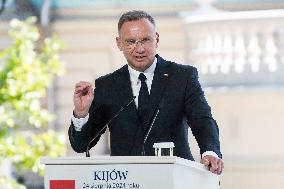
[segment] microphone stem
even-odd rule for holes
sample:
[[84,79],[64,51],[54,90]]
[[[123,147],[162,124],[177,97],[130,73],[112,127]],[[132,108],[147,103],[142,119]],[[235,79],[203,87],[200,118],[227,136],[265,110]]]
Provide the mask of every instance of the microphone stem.
[[153,126],[158,115],[160,111],[160,109],[158,109],[156,113],[150,126],[145,137],[144,136],[144,140],[142,146],[142,150],[141,155],[144,156],[146,155],[145,150],[145,144],[148,138],[149,134],[150,133]]
[[150,126],[144,139],[143,144],[145,144],[149,135],[150,132],[153,126],[158,115],[160,111],[159,109],[158,109],[152,122]]
[[121,107],[119,111],[115,114],[115,116],[110,119],[97,133],[88,144],[86,148],[86,157],[90,157],[89,149],[92,142],[100,135],[103,130],[107,128],[107,127],[121,112],[133,102],[136,97],[135,95],[126,105]]

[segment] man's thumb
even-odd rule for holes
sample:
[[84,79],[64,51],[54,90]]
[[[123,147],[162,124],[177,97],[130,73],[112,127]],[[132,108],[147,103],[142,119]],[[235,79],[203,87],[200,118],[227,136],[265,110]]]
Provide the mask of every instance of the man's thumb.
[[207,166],[208,166],[210,162],[209,161],[207,158],[202,158],[201,163]]

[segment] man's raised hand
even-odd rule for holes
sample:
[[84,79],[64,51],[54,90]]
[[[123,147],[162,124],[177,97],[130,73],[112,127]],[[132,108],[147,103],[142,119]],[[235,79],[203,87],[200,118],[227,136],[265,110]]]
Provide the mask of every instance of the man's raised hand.
[[79,81],[81,82],[76,83],[73,97],[74,107],[74,116],[77,118],[82,118],[88,115],[89,109],[94,98],[94,91],[91,83],[83,81]]

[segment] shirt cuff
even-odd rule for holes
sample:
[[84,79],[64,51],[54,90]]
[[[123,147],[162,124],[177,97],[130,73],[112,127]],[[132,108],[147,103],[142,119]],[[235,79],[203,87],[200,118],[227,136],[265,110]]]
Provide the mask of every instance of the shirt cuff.
[[218,158],[219,158],[217,154],[215,152],[211,151],[206,151],[202,154],[202,158],[206,156],[206,155],[210,155],[215,157]]
[[73,116],[75,115],[72,115],[71,120],[73,124],[76,131],[81,131],[82,128],[84,124],[86,124],[89,118],[89,114],[87,114],[86,117],[82,118],[77,118]]

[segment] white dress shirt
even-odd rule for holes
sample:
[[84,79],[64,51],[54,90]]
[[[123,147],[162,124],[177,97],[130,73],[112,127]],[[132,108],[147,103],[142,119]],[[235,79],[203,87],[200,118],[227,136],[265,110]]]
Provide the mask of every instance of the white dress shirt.
[[[135,70],[128,65],[128,68],[130,76],[131,86],[133,94],[133,96],[136,96],[135,101],[136,107],[138,107],[138,99],[139,91],[141,86],[141,82],[138,78],[140,73],[142,73],[136,70]],[[153,64],[147,69],[143,72],[147,79],[146,82],[148,89],[150,95],[151,90],[151,87],[157,62],[157,58],[155,58]],[[86,117],[82,118],[75,118],[73,114],[72,115],[71,119],[73,124],[76,131],[81,131],[82,128],[84,124],[88,121],[89,117],[89,113]],[[202,156],[203,157],[207,155],[211,155],[217,157],[219,156],[214,152],[212,151],[207,151],[203,153]]]

